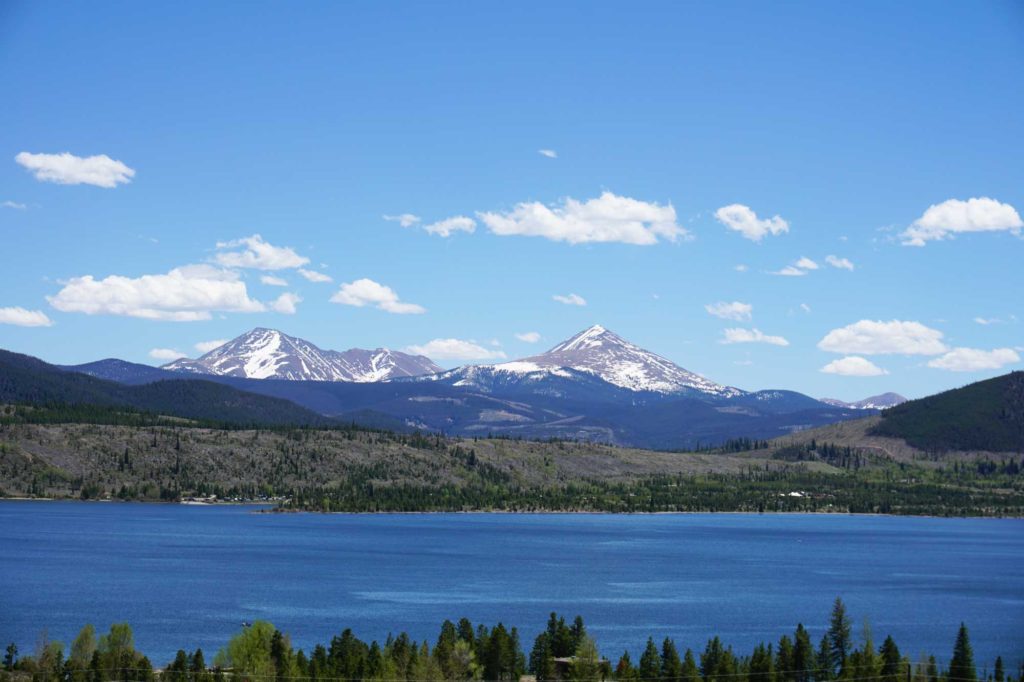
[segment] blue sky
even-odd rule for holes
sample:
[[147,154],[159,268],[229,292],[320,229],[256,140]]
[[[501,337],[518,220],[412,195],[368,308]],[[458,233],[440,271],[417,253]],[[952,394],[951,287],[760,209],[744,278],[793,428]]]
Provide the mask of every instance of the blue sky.
[[[774,387],[851,400],[890,389],[915,397],[1022,367],[1024,352],[1024,238],[1024,7],[1019,3],[526,3],[87,4],[5,2],[0,9],[0,237],[0,346],[65,364],[113,356],[160,365],[153,349],[199,355],[194,344],[236,336],[256,325],[277,328],[325,347],[430,348],[444,366],[533,354],[595,322],[716,381],[750,389]],[[457,217],[475,231],[446,231],[436,223]],[[308,281],[298,268],[329,275],[331,282]],[[385,217],[418,216],[408,228]],[[586,306],[556,302],[575,293]],[[819,267],[794,267],[804,257]]]

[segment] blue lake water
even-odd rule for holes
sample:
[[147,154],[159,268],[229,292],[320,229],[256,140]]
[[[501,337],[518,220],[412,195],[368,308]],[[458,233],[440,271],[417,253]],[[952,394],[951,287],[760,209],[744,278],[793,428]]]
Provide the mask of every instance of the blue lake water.
[[958,519],[805,515],[367,515],[255,514],[251,508],[162,505],[0,501],[0,648],[11,640],[30,653],[41,629],[67,644],[86,621],[104,630],[113,621],[131,622],[138,646],[163,666],[178,648],[202,647],[210,657],[246,621],[268,619],[305,649],[349,627],[366,640],[402,630],[433,641],[444,618],[519,626],[527,653],[550,611],[582,615],[605,656],[640,650],[649,634],[698,649],[715,633],[746,655],[758,640],[776,640],[803,622],[816,642],[824,631],[833,599],[842,596],[856,624],[869,619],[877,644],[889,633],[913,659],[923,650],[947,660],[961,619],[968,624],[980,671],[998,655],[1015,665],[1024,654],[1024,520]]

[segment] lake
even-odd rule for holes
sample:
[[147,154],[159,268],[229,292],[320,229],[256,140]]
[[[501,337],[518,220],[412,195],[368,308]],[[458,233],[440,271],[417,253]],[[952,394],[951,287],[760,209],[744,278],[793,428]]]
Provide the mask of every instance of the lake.
[[550,611],[582,616],[604,655],[616,657],[626,648],[637,654],[649,636],[674,638],[681,647],[702,648],[715,633],[746,655],[758,640],[776,640],[802,621],[816,643],[825,630],[832,601],[841,595],[860,634],[862,620],[869,619],[877,646],[889,633],[912,659],[924,650],[947,660],[961,619],[968,624],[980,673],[1000,653],[1012,671],[1024,652],[1024,519],[951,519],[863,516],[710,514],[634,516],[594,514],[520,515],[492,514],[370,515],[260,514],[249,507],[2,501],[0,511],[0,647],[14,640],[25,654],[32,652],[40,630],[68,644],[86,621],[105,631],[111,622],[128,621],[134,628],[137,646],[162,667],[179,648],[203,647],[208,659],[246,621],[269,619],[301,648],[324,641],[348,627],[367,640],[403,630],[433,642],[444,618],[519,626],[527,654]]

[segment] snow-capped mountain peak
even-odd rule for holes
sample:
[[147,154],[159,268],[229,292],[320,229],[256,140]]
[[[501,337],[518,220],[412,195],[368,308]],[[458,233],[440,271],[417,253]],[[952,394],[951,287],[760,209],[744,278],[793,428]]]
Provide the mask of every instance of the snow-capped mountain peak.
[[256,328],[220,346],[197,359],[181,359],[165,365],[166,370],[261,379],[364,382],[380,381],[398,377],[417,376],[441,371],[440,367],[424,356],[415,356],[382,348],[374,350],[352,349],[343,352],[321,349],[309,342],[272,329]]
[[638,392],[652,392],[666,394],[694,391],[718,397],[730,397],[744,394],[738,389],[718,384],[680,367],[669,360],[639,347],[600,325],[593,325],[539,355],[488,366],[466,366],[431,377],[461,386],[473,386],[481,390],[487,390],[491,384],[502,385],[511,382],[536,384],[546,377],[572,378],[573,373],[591,375],[615,386]]

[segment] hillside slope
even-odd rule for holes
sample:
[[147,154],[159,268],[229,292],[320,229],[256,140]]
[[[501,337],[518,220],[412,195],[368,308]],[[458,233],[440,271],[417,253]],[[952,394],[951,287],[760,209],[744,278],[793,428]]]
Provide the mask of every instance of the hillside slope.
[[129,386],[58,368],[30,356],[0,350],[0,403],[27,403],[50,406],[72,406],[117,407],[163,415],[227,424],[310,425],[331,423],[328,419],[283,399],[252,394],[223,384],[200,380],[159,381],[137,386]]
[[950,450],[1024,453],[1024,370],[1005,375],[902,404],[884,411],[879,422],[870,430],[871,435],[901,438],[909,444],[922,450],[939,452]]

